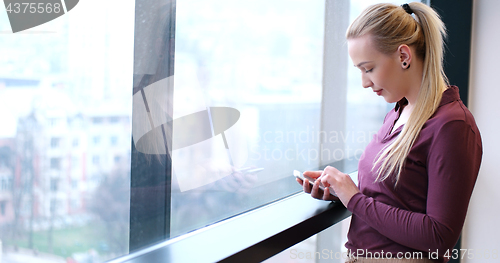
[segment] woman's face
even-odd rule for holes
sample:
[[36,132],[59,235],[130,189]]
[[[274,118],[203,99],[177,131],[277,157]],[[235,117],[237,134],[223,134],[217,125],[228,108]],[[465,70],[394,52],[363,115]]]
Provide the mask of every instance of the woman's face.
[[372,43],[372,39],[370,35],[366,35],[358,38],[348,39],[348,52],[355,66],[361,70],[362,85],[365,89],[371,87],[376,94],[383,97],[387,102],[391,103],[396,102],[407,96],[409,89],[408,81],[405,81],[405,75],[402,73],[406,70],[402,68],[402,59],[398,50],[393,55],[387,55],[380,52],[376,49]]

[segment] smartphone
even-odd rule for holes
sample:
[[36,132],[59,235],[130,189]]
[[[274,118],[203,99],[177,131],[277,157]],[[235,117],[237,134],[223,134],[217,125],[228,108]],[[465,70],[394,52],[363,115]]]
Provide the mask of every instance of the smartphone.
[[[293,170],[293,175],[297,178],[301,179],[303,182],[306,178],[308,180],[311,186],[312,187],[316,180],[316,179],[310,177],[297,170]],[[337,196],[334,191],[332,187],[328,187],[329,189],[329,193],[334,196]],[[319,188],[324,191],[325,187],[324,186],[320,181],[319,183]]]

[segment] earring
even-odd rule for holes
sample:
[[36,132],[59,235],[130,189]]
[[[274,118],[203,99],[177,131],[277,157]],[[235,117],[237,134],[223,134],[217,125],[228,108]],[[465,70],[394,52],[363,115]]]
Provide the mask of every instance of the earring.
[[403,62],[403,65],[404,69],[409,69],[410,67],[409,63],[408,65],[407,62]]

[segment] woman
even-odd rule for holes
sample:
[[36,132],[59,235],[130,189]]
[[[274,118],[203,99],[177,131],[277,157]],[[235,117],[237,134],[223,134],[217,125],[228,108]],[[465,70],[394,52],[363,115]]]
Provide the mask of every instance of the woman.
[[[318,187],[320,183],[332,187],[340,200],[352,213],[352,217],[346,246],[352,254],[349,261],[372,262],[371,258],[394,259],[388,262],[447,262],[462,230],[470,198],[479,170],[482,153],[481,138],[473,117],[460,99],[457,86],[448,86],[442,67],[444,26],[438,15],[429,7],[417,1],[400,7],[390,4],[377,4],[366,9],[348,28],[347,35],[349,54],[355,66],[361,70],[363,88],[370,88],[389,103],[397,102],[395,108],[388,113],[381,128],[368,145],[360,159],[358,170],[359,189],[348,176],[332,167],[326,167],[324,171],[309,171],[304,174],[318,179],[311,189],[308,181],[297,180],[303,185],[305,191],[315,198],[326,200],[334,200],[327,187],[323,193]],[[407,258],[398,261],[394,258]]]

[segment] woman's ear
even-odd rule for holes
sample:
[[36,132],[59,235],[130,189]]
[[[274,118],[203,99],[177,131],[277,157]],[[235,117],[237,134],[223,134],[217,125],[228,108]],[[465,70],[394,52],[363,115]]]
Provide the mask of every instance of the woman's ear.
[[409,46],[405,44],[403,44],[399,46],[397,51],[398,53],[400,62],[403,69],[408,69],[410,66],[412,59],[412,52]]

